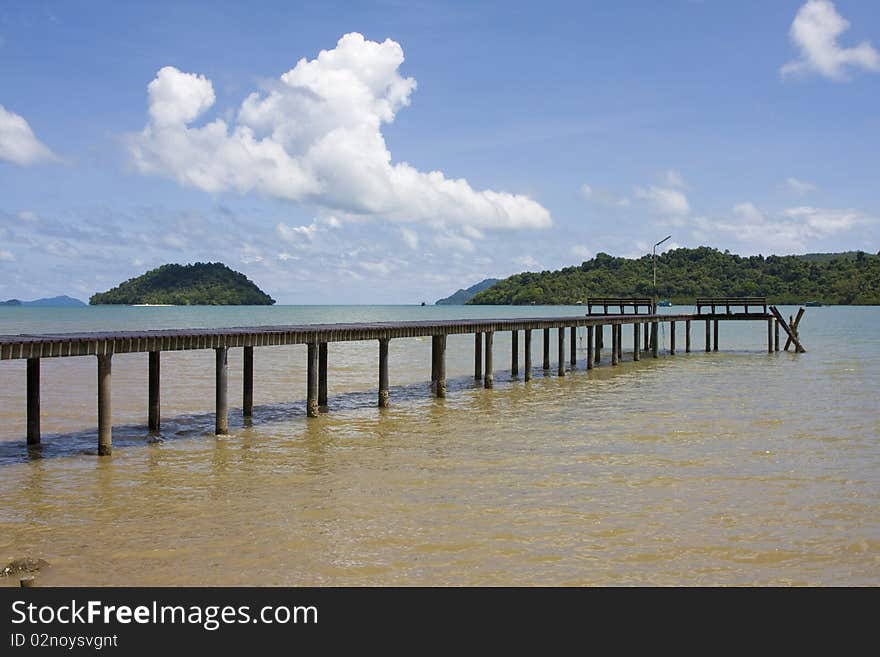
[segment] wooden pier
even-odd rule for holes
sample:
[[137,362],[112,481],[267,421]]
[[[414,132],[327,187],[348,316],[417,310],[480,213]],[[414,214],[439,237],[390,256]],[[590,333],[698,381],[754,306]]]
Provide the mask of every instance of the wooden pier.
[[[691,351],[691,322],[705,322],[705,351],[718,351],[720,321],[755,321],[767,323],[767,351],[779,351],[779,327],[789,335],[785,350],[793,343],[797,352],[805,352],[796,330],[804,311],[799,312],[796,320],[786,322],[777,309],[761,299],[711,299],[707,304],[713,311],[684,314],[657,314],[649,299],[594,299],[587,316],[452,320],[244,327],[234,328],[6,335],[0,335],[0,360],[26,359],[26,389],[27,445],[40,444],[40,363],[43,358],[91,356],[97,357],[98,455],[112,454],[112,408],[111,401],[112,355],[128,353],[148,353],[148,430],[155,432],[160,428],[160,358],[163,351],[214,349],[216,357],[215,388],[215,431],[217,435],[228,433],[228,350],[242,348],[243,368],[242,412],[246,418],[253,415],[254,348],[307,344],[307,417],[314,417],[327,410],[328,343],[373,340],[378,342],[378,407],[387,407],[390,401],[388,360],[391,340],[424,337],[432,337],[431,393],[441,398],[447,395],[446,368],[447,335],[474,334],[474,378],[486,388],[493,388],[493,339],[495,332],[512,332],[511,374],[519,375],[519,331],[524,331],[524,381],[532,378],[532,331],[543,331],[543,370],[548,376],[551,365],[551,330],[557,330],[557,376],[576,369],[576,337],[578,327],[586,328],[586,369],[592,369],[602,361],[602,348],[611,345],[610,362],[614,367],[621,362],[623,325],[633,325],[633,361],[639,361],[643,353],[659,358],[658,335],[661,322],[670,324],[670,356],[676,353],[676,323],[684,323],[686,353]],[[570,334],[570,352],[566,354],[566,328]],[[592,306],[600,306],[604,312],[596,314]],[[649,312],[640,314],[639,309],[646,306]],[[734,310],[738,305],[745,307],[741,313]],[[725,312],[714,312],[720,306]]]

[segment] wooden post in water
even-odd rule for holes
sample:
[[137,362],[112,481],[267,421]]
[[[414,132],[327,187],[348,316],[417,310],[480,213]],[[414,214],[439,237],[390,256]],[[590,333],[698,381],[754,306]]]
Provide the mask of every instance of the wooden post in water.
[[670,325],[670,355],[675,355],[676,347],[676,322],[671,320]]
[[648,351],[650,348],[650,346],[649,323],[645,321],[644,326],[644,341],[645,351]]
[[767,337],[768,353],[773,353],[773,326],[774,320],[770,319],[767,323]]
[[633,323],[633,361],[638,362],[640,359],[640,342],[641,328],[638,323]]
[[519,333],[517,329],[511,332],[511,374],[513,378],[519,375],[519,352],[518,337]]
[[317,398],[318,396],[318,354],[319,348],[317,342],[311,342],[307,344],[307,403],[306,407],[307,413],[307,417],[318,417],[319,411]]
[[592,325],[587,327],[587,334],[586,338],[587,346],[587,352],[586,365],[588,370],[594,368],[594,347],[593,343],[594,339],[594,328]]
[[652,338],[652,358],[658,358],[659,354],[659,321],[654,321],[651,328]]
[[685,320],[685,352],[690,354],[691,348],[691,320]]
[[558,372],[558,376],[562,377],[565,376],[566,367],[565,342],[565,328],[561,326],[557,329],[558,337],[558,364],[557,368]]
[[388,368],[389,338],[379,338],[379,381],[378,404],[379,408],[385,408],[389,406],[389,372]]
[[778,320],[773,320],[774,326],[774,351],[778,352],[780,348],[780,337],[779,324]]
[[98,354],[97,359],[98,425],[98,456],[109,456],[112,452],[112,417],[111,394],[111,368],[112,354]]
[[524,356],[525,360],[524,367],[524,380],[527,381],[531,380],[532,370],[532,355],[531,351],[532,341],[531,329],[526,329],[524,332],[525,345],[524,343]]
[[246,345],[243,349],[243,402],[242,413],[244,418],[251,418],[253,415],[253,380],[254,348]]
[[493,370],[493,332],[490,331],[485,333],[485,338],[484,353],[485,357],[484,376],[484,388],[493,388],[494,383]]
[[474,379],[478,381],[482,380],[482,368],[483,362],[482,349],[483,335],[481,331],[474,334]]
[[714,322],[713,351],[718,351],[719,335],[719,320],[715,318]]
[[599,324],[595,328],[595,332],[594,361],[597,365],[601,360],[601,350],[603,343],[603,325]]
[[438,371],[438,352],[439,348],[438,343],[438,335],[432,335],[431,352],[431,392],[432,396],[436,396],[437,391]]
[[447,337],[445,333],[437,336],[438,342],[438,365],[437,378],[436,397],[445,399],[447,390],[446,369],[446,357],[445,359]]
[[148,355],[148,430],[151,432],[158,432],[160,427],[160,351],[151,351]]
[[611,365],[614,366],[618,365],[619,360],[617,333],[618,326],[614,324],[611,324]]
[[217,347],[215,350],[215,359],[216,363],[215,374],[215,435],[224,435],[228,433],[228,347]]
[[324,342],[319,343],[318,394],[318,406],[319,412],[327,412],[328,408],[327,370],[328,362],[328,344]]
[[573,372],[576,368],[577,360],[577,327],[573,325],[570,329],[570,368]]
[[41,439],[40,416],[40,358],[27,358],[26,373],[26,440],[28,445],[34,445],[39,444]]
[[618,350],[618,360],[620,363],[623,359],[622,350],[622,342],[623,324],[616,325],[617,352]]
[[546,327],[543,331],[543,370],[548,371],[550,368],[550,329]]
[[705,322],[705,351],[710,353],[711,349],[711,320],[707,319]]

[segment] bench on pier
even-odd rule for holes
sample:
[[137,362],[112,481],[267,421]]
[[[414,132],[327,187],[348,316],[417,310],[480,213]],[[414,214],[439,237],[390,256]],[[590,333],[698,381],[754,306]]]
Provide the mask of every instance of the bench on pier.
[[[588,315],[599,314],[616,314],[616,312],[609,313],[609,308],[619,309],[619,314],[626,314],[626,308],[633,308],[633,314],[639,314],[642,307],[646,309],[646,314],[653,314],[655,311],[654,301],[648,297],[594,297],[587,300]],[[601,312],[597,311],[594,312],[594,306],[602,308]]]
[[716,314],[716,307],[725,307],[725,313],[729,315],[738,313],[732,311],[731,308],[735,308],[742,307],[745,314],[749,314],[749,307],[761,307],[764,314],[767,314],[767,302],[766,297],[697,297],[696,303],[697,314],[701,314],[703,308],[707,307],[711,309],[711,314]]

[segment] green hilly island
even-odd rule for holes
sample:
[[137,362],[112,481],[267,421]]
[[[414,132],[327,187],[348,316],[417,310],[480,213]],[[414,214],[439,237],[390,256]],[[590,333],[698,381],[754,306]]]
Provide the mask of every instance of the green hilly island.
[[112,304],[232,305],[271,305],[276,302],[243,274],[235,271],[220,262],[216,263],[166,264],[127,281],[108,291],[94,294],[89,301],[91,305]]
[[[860,251],[835,254],[811,254],[795,256],[739,256],[707,247],[673,249],[656,257],[658,296],[680,304],[692,304],[696,296],[766,296],[771,304],[797,304],[812,300],[827,304],[880,305],[880,254],[872,255]],[[467,304],[574,304],[596,296],[649,296],[653,295],[651,255],[632,260],[599,252],[595,257],[579,265],[551,271],[521,273],[510,277],[475,295]]]

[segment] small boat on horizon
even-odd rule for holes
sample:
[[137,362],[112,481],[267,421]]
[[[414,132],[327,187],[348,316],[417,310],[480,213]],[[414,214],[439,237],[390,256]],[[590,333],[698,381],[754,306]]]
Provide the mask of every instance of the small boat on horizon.
[[817,301],[813,300],[815,301],[807,301],[805,304],[806,307],[822,307],[823,305],[821,302]]
[[662,300],[658,301],[658,307],[671,307],[672,305],[671,301],[667,299],[668,300]]

